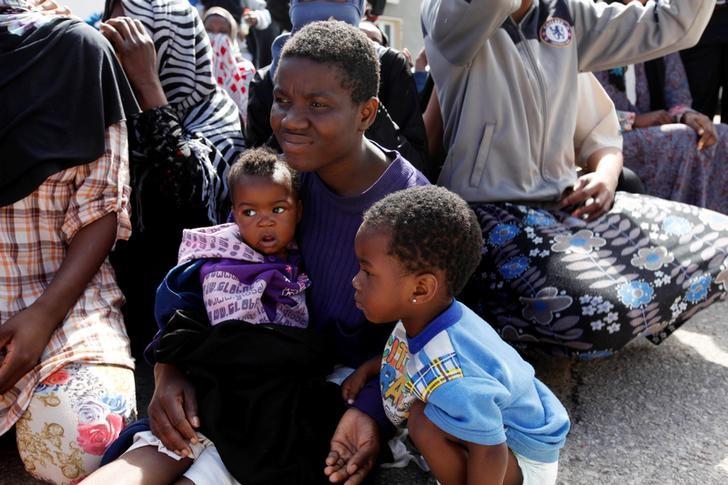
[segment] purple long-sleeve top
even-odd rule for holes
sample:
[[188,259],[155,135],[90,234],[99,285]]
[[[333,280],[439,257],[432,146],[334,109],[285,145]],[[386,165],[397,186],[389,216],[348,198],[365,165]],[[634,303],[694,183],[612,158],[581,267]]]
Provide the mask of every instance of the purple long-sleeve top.
[[[307,298],[311,327],[323,332],[330,340],[329,345],[339,363],[352,367],[357,367],[369,358],[382,353],[387,338],[392,329],[392,325],[374,325],[367,322],[362,312],[355,306],[352,280],[359,268],[354,249],[354,239],[362,220],[363,213],[373,204],[392,192],[429,183],[425,177],[395,151],[384,150],[392,163],[375,183],[360,195],[352,197],[341,197],[331,191],[315,173],[302,173],[301,197],[303,204],[303,216],[298,229],[298,237],[305,268],[312,282]],[[357,397],[354,406],[374,419],[383,430],[391,427],[384,412],[377,378],[367,383]]]

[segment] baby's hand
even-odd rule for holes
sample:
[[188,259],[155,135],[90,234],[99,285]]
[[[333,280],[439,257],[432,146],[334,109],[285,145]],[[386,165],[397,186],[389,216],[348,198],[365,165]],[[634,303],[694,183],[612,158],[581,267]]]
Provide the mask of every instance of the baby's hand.
[[341,385],[342,395],[343,399],[349,404],[353,404],[358,394],[367,382],[369,376],[363,371],[362,367],[360,367],[346,378]]

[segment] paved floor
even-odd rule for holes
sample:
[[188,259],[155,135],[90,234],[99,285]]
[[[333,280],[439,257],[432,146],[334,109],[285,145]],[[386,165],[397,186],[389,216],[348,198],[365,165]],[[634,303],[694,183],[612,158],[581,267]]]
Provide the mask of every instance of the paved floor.
[[[728,303],[724,302],[713,306],[697,316],[660,347],[643,341],[632,344],[617,356],[605,361],[575,362],[528,354],[539,375],[564,402],[572,418],[573,426],[561,459],[559,484],[717,484],[728,484]],[[0,484],[36,484],[24,474],[11,440],[4,436],[0,441]],[[413,465],[403,470],[380,471],[373,480],[377,485],[434,483]],[[149,377],[142,369],[139,373],[140,399],[148,400]]]

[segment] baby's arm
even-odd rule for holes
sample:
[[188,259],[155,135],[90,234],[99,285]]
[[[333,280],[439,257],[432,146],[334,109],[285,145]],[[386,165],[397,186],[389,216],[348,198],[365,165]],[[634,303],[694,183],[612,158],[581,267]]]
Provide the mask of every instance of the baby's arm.
[[358,394],[365,385],[370,380],[378,374],[380,370],[381,360],[381,356],[378,355],[368,360],[362,364],[350,375],[344,380],[341,386],[343,399],[349,404],[353,404]]

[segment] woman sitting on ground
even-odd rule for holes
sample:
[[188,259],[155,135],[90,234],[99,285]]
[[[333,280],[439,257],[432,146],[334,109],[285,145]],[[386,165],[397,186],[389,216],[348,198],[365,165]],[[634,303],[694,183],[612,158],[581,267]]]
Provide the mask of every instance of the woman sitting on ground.
[[692,100],[687,79],[680,55],[676,53],[652,61],[595,73],[613,101],[619,113],[623,132],[625,164],[640,176],[649,194],[668,199],[708,208],[723,213],[728,213],[728,125],[714,123],[705,115],[691,109]]
[[59,484],[76,483],[98,466],[104,451],[136,413],[133,362],[121,312],[123,299],[107,257],[116,241],[130,237],[127,126],[125,119],[139,110],[112,48],[95,30],[80,21],[32,12],[30,3],[20,0],[0,0],[0,153],[0,298],[0,436],[15,428],[18,451],[28,473],[41,480]]

